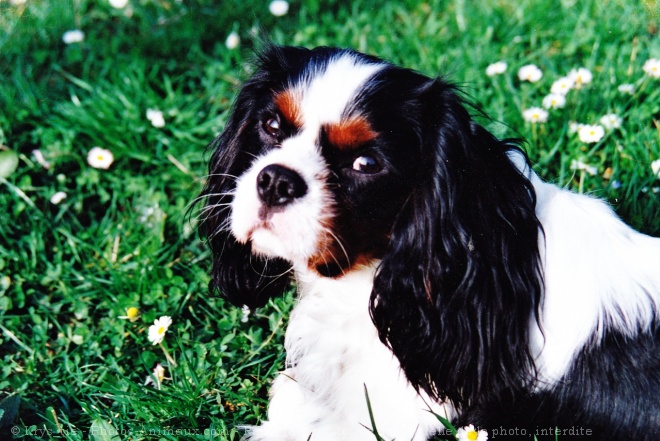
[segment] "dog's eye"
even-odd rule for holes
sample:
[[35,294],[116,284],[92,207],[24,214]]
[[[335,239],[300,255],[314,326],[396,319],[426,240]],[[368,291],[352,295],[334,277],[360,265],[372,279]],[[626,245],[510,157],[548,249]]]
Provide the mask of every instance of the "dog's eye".
[[370,156],[363,155],[356,158],[352,165],[353,170],[357,171],[364,174],[374,174],[380,171],[382,168],[377,160]]
[[264,120],[263,125],[264,130],[270,135],[275,137],[280,134],[280,122],[279,117],[276,115],[267,118]]

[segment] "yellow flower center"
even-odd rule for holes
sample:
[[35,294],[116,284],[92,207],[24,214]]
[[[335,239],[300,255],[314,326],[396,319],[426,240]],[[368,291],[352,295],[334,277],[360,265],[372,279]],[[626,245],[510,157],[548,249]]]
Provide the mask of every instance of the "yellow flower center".
[[139,309],[136,307],[129,307],[127,310],[126,315],[127,315],[129,319],[133,319],[137,317],[139,313]]
[[467,434],[467,439],[472,441],[476,441],[478,438],[478,433],[475,431],[469,431]]
[[164,326],[160,326],[157,331],[158,335],[163,335],[165,333],[166,329]]
[[102,161],[104,160],[104,156],[102,155],[97,155],[97,159],[98,161]]

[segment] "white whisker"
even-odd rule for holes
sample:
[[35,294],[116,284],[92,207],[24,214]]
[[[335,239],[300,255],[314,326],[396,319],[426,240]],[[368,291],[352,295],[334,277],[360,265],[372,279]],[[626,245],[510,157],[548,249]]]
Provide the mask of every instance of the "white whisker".
[[202,179],[206,179],[212,177],[226,177],[230,178],[234,180],[238,180],[239,177],[237,176],[225,173],[212,173],[210,174],[209,174],[201,176]]
[[[217,204],[219,205],[210,206],[206,207],[198,212],[198,214],[192,219],[201,223],[207,222],[209,219],[218,215],[225,211],[231,204]],[[217,208],[221,208],[217,212],[215,211]],[[225,222],[229,222],[226,219]]]
[[[338,236],[336,236],[332,230],[326,227],[324,227],[324,232],[330,235],[335,241],[339,246],[344,254],[346,260],[350,265],[350,258],[348,253]],[[340,264],[338,263],[335,258],[336,263]]]

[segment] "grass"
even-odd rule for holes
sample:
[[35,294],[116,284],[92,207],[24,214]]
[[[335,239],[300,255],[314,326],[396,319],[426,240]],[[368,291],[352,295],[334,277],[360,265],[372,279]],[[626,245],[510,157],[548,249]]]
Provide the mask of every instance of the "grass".
[[[264,417],[269,382],[283,364],[282,337],[293,296],[291,292],[244,320],[242,312],[207,294],[209,253],[195,234],[195,220],[185,216],[203,184],[208,156],[204,148],[222,128],[233,97],[248,74],[257,34],[282,44],[350,46],[432,75],[440,73],[460,84],[476,106],[492,117],[481,121],[499,136],[522,136],[529,140],[527,148],[539,174],[557,184],[610,200],[624,219],[649,234],[660,235],[660,196],[650,163],[660,158],[660,80],[645,75],[641,68],[648,58],[660,58],[660,2],[615,0],[487,0],[482,2],[430,0],[426,2],[324,1],[293,2],[286,17],[273,17],[264,2],[195,0],[130,0],[127,9],[113,9],[106,0],[29,0],[22,5],[0,0],[0,213],[0,401],[0,436],[27,439],[107,440],[112,439],[239,440],[241,424],[252,424]],[[554,81],[578,66],[593,71],[593,82],[580,91],[570,91],[565,109],[551,110],[547,124],[525,123],[521,110],[539,105]],[[611,111],[623,117],[623,125],[594,144],[585,144],[568,131],[569,122],[594,123]],[[168,365],[162,348],[147,341],[148,325],[164,314],[174,319],[163,343],[178,365]],[[89,167],[85,155],[95,145],[111,150],[115,162],[106,170]],[[538,83],[521,83],[515,75],[518,68],[533,62],[545,73]],[[166,367],[160,388],[145,384],[157,362]],[[509,63],[504,75],[486,77],[484,68],[499,59]],[[63,44],[63,32],[73,29],[85,31],[84,42]],[[155,128],[146,117],[147,108],[163,111],[165,126]],[[227,49],[224,39],[234,30],[242,37],[239,49]],[[134,322],[121,318],[129,307],[139,307],[140,317]],[[596,174],[570,168],[576,159],[596,169]],[[636,85],[633,95],[621,94],[616,88],[624,82]],[[61,190],[68,196],[57,205],[50,202],[51,196]],[[39,150],[50,167],[44,168],[32,151]]]

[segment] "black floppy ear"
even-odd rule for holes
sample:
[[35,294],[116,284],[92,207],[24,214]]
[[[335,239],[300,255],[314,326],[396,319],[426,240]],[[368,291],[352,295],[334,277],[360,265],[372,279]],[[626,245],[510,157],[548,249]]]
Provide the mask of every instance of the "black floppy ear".
[[472,120],[453,87],[440,80],[429,80],[419,91],[417,107],[419,111],[422,159],[413,190],[393,226],[390,245],[375,276],[371,305],[372,316],[383,341],[389,344],[411,383],[439,399],[449,399],[463,409],[484,401],[496,399],[527,384],[536,373],[529,347],[529,325],[536,316],[542,290],[542,282],[538,245],[540,226],[535,214],[535,194],[531,183],[513,164],[507,155],[513,152],[525,156],[513,140],[500,141]]
[[269,71],[282,72],[287,66],[274,66],[286,62],[281,48],[273,46],[260,55],[259,66],[252,78],[245,83],[234,104],[232,113],[223,131],[208,147],[213,151],[209,165],[209,176],[199,199],[205,203],[201,213],[200,234],[209,244],[213,258],[210,286],[211,291],[217,290],[232,303],[238,306],[246,305],[251,308],[263,306],[271,297],[282,294],[289,284],[288,273],[291,265],[282,259],[262,257],[252,254],[250,245],[237,242],[229,230],[231,207],[237,179],[247,170],[255,156],[259,154],[260,142],[255,136],[255,113],[258,103],[281,79],[268,75]]

